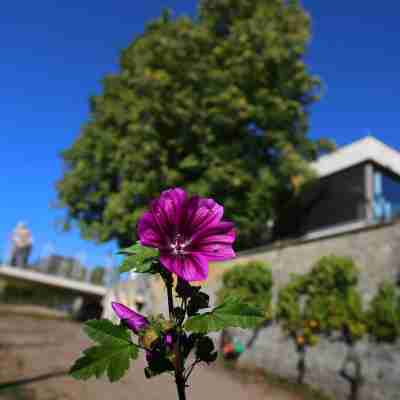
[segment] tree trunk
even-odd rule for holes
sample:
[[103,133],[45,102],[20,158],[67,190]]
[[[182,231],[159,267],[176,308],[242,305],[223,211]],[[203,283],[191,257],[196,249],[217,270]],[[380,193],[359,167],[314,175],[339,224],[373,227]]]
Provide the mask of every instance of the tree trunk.
[[348,352],[344,361],[341,369],[340,374],[343,378],[349,382],[350,386],[349,400],[359,400],[359,393],[363,382],[362,371],[362,365],[361,360],[354,347],[354,344],[350,344]]
[[298,350],[299,358],[297,365],[298,372],[298,376],[297,383],[299,384],[303,384],[306,373],[306,362],[305,357],[306,353],[304,348]]
[[257,339],[261,331],[265,328],[271,325],[271,321],[267,320],[269,321],[266,321],[258,327],[257,328],[253,330],[253,333],[246,345],[245,347],[247,351],[249,349],[253,346],[254,343]]

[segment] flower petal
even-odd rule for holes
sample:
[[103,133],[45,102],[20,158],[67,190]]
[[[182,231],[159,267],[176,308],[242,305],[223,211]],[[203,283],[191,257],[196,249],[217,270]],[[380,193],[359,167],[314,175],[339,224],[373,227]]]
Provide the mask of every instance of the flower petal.
[[223,215],[224,209],[223,207],[210,198],[205,198],[193,197],[188,201],[187,210],[187,214],[185,230],[188,235],[192,234],[199,233],[203,230],[216,225],[221,221]]
[[195,250],[200,253],[204,256],[210,261],[220,261],[227,260],[235,258],[235,253],[233,249],[231,244],[217,243],[208,244],[200,245]]
[[152,213],[148,212],[145,212],[138,222],[138,236],[141,244],[145,246],[154,247],[158,247],[162,245],[163,241],[160,232],[154,219]]
[[160,253],[160,261],[163,266],[169,271],[178,275],[177,272],[178,271],[182,268],[182,265],[179,260],[181,257],[174,255],[170,253]]
[[208,275],[208,259],[201,254],[192,252],[185,259],[185,265],[182,272],[179,276],[183,279],[189,281],[187,282],[194,281],[201,281],[207,279]]
[[192,253],[194,252],[184,255],[180,255],[162,254],[160,258],[161,263],[171,272],[176,274],[178,276],[187,281],[201,281],[207,279],[208,275],[208,262],[206,257],[199,253]]
[[192,242],[195,246],[198,243],[210,243],[214,242],[231,243],[235,242],[236,234],[233,223],[226,221],[222,221],[217,224],[194,234],[192,237]]
[[135,333],[138,333],[149,325],[147,318],[122,304],[116,302],[112,302],[112,307],[117,316],[120,318],[123,323]]
[[209,261],[221,261],[231,259],[235,257],[235,253],[232,247],[232,244],[235,240],[236,234],[232,223],[223,221],[217,225],[202,231],[200,234],[194,237],[190,246],[190,249],[195,252],[204,255]]
[[170,239],[179,231],[179,227],[181,223],[184,206],[187,200],[187,193],[182,189],[178,188],[174,188],[162,192],[159,198],[155,200],[151,203],[151,212],[160,231]]

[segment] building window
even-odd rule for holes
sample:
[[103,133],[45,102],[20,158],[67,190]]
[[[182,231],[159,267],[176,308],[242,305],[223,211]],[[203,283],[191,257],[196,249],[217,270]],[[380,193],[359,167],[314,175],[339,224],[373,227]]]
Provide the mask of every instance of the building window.
[[376,220],[380,221],[384,220],[388,221],[394,217],[400,216],[400,181],[394,179],[390,176],[378,170],[376,170],[374,174],[374,216]]

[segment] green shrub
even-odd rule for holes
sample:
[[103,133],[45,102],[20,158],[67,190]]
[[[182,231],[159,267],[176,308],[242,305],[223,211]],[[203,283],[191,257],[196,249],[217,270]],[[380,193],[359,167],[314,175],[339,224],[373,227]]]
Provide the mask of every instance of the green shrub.
[[265,310],[266,320],[272,320],[272,308],[271,306],[273,282],[271,268],[263,263],[258,261],[250,261],[249,263],[236,265],[223,274],[222,281],[222,286],[217,294],[219,303],[231,295],[241,298],[245,303],[257,306]]
[[327,256],[321,258],[312,268],[310,272],[304,275],[293,275],[288,285],[279,291],[276,316],[283,328],[295,343],[299,358],[297,366],[298,370],[298,382],[303,383],[306,371],[306,354],[308,347],[316,345],[321,335],[329,335],[336,331],[343,340],[350,345],[363,336],[366,331],[365,316],[363,309],[361,296],[356,287],[358,280],[359,271],[352,260],[348,258],[333,256]]
[[379,342],[386,342],[391,343],[395,342],[399,335],[400,331],[400,295],[399,290],[393,283],[384,282],[371,302],[367,315],[369,332],[372,338]]
[[347,292],[349,288],[356,286],[358,282],[359,271],[351,258],[332,255],[328,256],[324,256],[318,260],[309,273],[309,291],[316,294],[319,292],[323,293],[327,293],[332,291],[343,294]]
[[359,275],[359,270],[356,266],[351,258],[334,256],[334,255],[322,257],[314,266],[308,275],[308,286],[307,290],[310,295],[305,310],[305,317],[309,320],[316,320],[322,332],[329,334],[335,331],[340,331],[347,339],[352,341],[360,339],[366,332],[365,314],[363,308],[361,295],[357,287]]

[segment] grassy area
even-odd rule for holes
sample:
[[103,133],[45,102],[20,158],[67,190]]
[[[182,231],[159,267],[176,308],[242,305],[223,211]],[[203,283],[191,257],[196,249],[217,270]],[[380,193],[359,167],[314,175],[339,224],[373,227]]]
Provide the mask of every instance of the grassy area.
[[7,389],[1,391],[0,396],[2,400],[36,400],[36,396],[35,395],[34,390],[26,388],[20,387],[16,387]]
[[259,383],[263,382],[298,396],[301,396],[303,400],[334,400],[334,398],[325,394],[318,390],[313,388],[306,384],[298,384],[289,380],[289,379],[276,375],[261,369],[240,369],[236,368],[236,363],[233,361],[225,361],[227,360],[221,362],[224,368],[229,369],[236,378],[244,382],[249,383],[255,382]]

